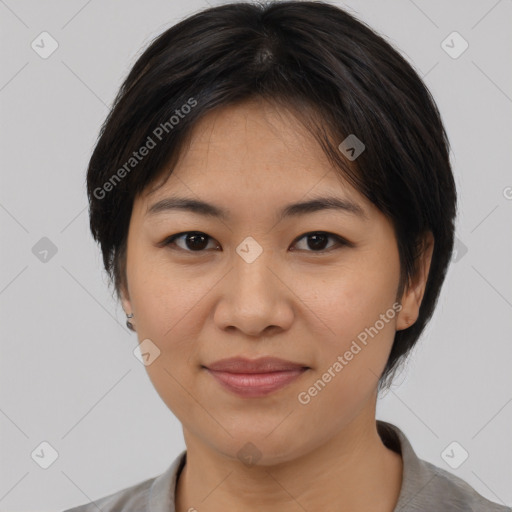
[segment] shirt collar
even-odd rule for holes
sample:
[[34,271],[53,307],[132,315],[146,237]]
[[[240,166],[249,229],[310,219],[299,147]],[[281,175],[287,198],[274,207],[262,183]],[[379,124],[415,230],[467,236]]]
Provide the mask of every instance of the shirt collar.
[[396,452],[401,454],[403,465],[402,482],[399,497],[393,512],[401,512],[407,510],[418,500],[421,500],[421,493],[437,475],[430,470],[426,462],[422,460],[418,457],[404,433],[397,426],[377,419],[377,428],[380,436],[386,446]]
[[186,461],[186,450],[183,450],[166,471],[155,479],[149,491],[147,509],[148,512],[175,512],[175,494],[177,479]]

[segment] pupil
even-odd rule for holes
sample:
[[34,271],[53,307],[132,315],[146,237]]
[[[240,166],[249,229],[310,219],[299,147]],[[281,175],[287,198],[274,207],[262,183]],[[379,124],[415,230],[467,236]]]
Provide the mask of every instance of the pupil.
[[[316,234],[312,235],[308,235],[310,240],[312,239],[317,241],[312,243],[314,244],[308,244],[310,248],[315,249],[323,249],[325,245],[325,242],[327,238],[325,234]],[[319,238],[320,239],[320,243],[318,245],[318,243]]]
[[[191,249],[195,250],[202,249],[206,247],[207,243],[205,243],[206,238],[204,235],[198,234],[194,234],[187,236],[187,246]],[[201,244],[200,241],[198,246],[197,244],[197,240],[199,239],[203,239]]]

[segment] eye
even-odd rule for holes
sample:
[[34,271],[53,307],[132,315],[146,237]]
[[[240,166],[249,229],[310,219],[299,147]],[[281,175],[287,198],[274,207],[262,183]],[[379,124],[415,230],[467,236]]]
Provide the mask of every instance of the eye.
[[299,241],[303,239],[307,239],[306,246],[315,249],[308,252],[327,252],[334,246],[332,245],[326,249],[325,245],[328,239],[332,239],[335,240],[334,248],[336,245],[341,246],[348,246],[353,247],[353,244],[339,236],[334,234],[320,231],[316,232],[306,233],[296,240]]
[[[214,240],[206,234],[201,232],[193,231],[175,234],[169,237],[162,242],[161,246],[168,246],[177,245],[179,248],[189,252],[201,252],[207,245],[207,240],[209,239]],[[185,239],[184,240],[185,248],[175,243],[175,240]]]
[[[208,240],[215,240],[208,235],[202,232],[194,231],[173,234],[163,241],[159,246],[176,246],[180,249],[190,252],[201,252],[208,247]],[[307,233],[296,239],[295,244],[303,239],[307,239],[306,246],[314,250],[300,249],[298,250],[305,250],[309,252],[327,252],[337,245],[353,247],[353,244],[340,236],[325,232],[319,231]],[[330,238],[336,242],[329,247],[325,247],[326,243]],[[179,245],[176,241],[181,240],[184,242],[184,246]],[[220,246],[217,243],[216,247]]]

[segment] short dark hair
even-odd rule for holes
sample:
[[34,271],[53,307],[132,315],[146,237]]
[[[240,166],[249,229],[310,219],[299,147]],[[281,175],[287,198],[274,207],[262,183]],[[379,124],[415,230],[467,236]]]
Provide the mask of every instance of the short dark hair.
[[[91,231],[95,240],[101,244],[104,265],[119,299],[122,285],[126,282],[126,254],[127,236],[134,198],[149,186],[171,173],[181,151],[199,120],[209,111],[255,98],[267,100],[277,107],[288,109],[313,135],[341,176],[351,184],[389,218],[395,229],[400,260],[401,276],[398,296],[415,273],[424,235],[431,231],[435,241],[429,275],[417,321],[408,328],[396,332],[390,355],[379,382],[379,387],[388,387],[396,370],[414,345],[433,313],[450,260],[453,247],[456,209],[456,190],[449,159],[449,143],[434,99],[412,66],[384,39],[363,22],[334,5],[314,1],[280,1],[263,3],[238,2],[210,8],[191,15],[156,37],[137,60],[118,92],[111,110],[102,127],[88,167],[87,182]],[[351,133],[365,144],[365,149],[354,161],[341,152],[339,145]],[[132,152],[146,146],[143,157]]]

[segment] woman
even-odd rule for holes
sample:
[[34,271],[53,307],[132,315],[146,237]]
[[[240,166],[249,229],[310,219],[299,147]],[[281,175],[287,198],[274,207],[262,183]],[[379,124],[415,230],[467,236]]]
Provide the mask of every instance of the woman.
[[101,245],[105,265],[127,315],[128,326],[137,332],[144,364],[159,396],[182,423],[186,448],[164,474],[72,510],[162,512],[254,510],[263,511],[504,511],[508,508],[490,502],[457,477],[418,458],[403,432],[392,424],[375,420],[377,393],[388,386],[431,317],[451,258],[457,195],[449,161],[449,145],[435,102],[415,71],[384,39],[340,8],[320,2],[277,2],[266,5],[230,4],[196,13],[160,35],[136,62],[120,91],[92,155],[87,176],[92,234]]

